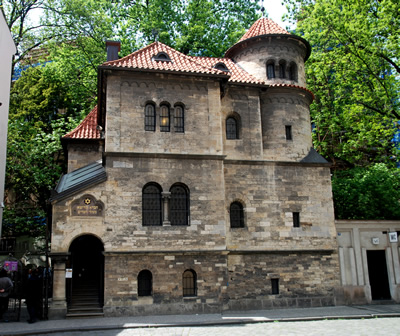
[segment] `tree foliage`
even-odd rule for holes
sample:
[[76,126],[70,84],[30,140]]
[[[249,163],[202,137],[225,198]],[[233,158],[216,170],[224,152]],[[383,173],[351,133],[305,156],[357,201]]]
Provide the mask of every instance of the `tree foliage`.
[[400,220],[400,171],[395,168],[388,168],[384,163],[379,163],[366,168],[362,167],[341,171],[336,171],[333,176],[332,180],[332,184],[335,212],[335,217],[339,219],[356,219],[375,220],[379,219],[396,220]]
[[48,198],[64,168],[63,154],[60,142],[60,137],[77,125],[77,121],[81,119],[82,105],[77,105],[67,83],[57,75],[58,69],[51,64],[43,67],[30,68],[24,72],[22,76],[13,86],[11,90],[7,152],[6,181],[5,185],[6,195],[6,208],[4,214],[4,233],[30,233],[35,235],[43,231],[42,219],[46,214]]
[[314,144],[320,153],[335,163],[341,162],[348,166],[367,166],[374,162],[385,162],[392,165],[398,153],[392,141],[395,132],[400,131],[397,122],[400,118],[400,2],[396,0],[362,0],[354,2],[343,0],[284,0],[288,6],[291,19],[297,21],[296,34],[301,35],[310,42],[313,52],[306,65],[307,83],[309,88],[317,97],[311,107],[312,120],[314,124]]

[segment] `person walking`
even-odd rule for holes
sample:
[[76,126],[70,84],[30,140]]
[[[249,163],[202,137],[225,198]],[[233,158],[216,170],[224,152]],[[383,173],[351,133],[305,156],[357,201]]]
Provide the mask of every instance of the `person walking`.
[[8,322],[7,318],[4,316],[8,310],[9,296],[13,287],[13,283],[9,277],[7,276],[7,272],[5,269],[1,269],[0,272],[0,321]]

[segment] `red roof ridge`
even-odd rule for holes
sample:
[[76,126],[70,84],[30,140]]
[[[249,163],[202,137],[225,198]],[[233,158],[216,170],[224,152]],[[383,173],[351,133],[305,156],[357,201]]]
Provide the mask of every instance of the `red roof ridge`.
[[[147,46],[136,51],[120,59],[103,63],[102,66],[107,66],[127,68],[132,68],[157,70],[182,72],[197,73],[220,75],[227,75],[226,72],[213,68],[208,67],[203,64],[196,61],[193,57],[180,52],[169,46],[158,41],[156,41]],[[152,58],[161,52],[167,53],[172,62],[166,61],[156,61]]]
[[101,139],[101,134],[97,127],[98,123],[97,122],[97,104],[92,110],[83,120],[77,127],[62,137],[64,139]]
[[259,19],[258,19],[242,37],[238,42],[239,42],[258,36],[274,34],[285,34],[290,35],[290,33],[285,29],[281,27],[276,23],[272,20],[268,18],[263,17]]

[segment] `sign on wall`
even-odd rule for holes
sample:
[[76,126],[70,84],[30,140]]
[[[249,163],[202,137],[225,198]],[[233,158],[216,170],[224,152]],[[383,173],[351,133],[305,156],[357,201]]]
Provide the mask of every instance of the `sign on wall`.
[[89,195],[85,195],[78,200],[73,202],[71,206],[71,215],[74,216],[102,216],[103,214],[103,209],[104,207],[102,202],[101,201],[97,201],[93,196]]

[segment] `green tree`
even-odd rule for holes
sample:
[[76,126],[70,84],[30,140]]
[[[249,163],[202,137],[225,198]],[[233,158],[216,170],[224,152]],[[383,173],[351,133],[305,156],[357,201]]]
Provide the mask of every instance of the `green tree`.
[[356,219],[375,220],[379,219],[396,220],[400,220],[400,171],[395,168],[389,168],[382,163],[372,165],[367,168],[363,167],[359,167],[342,171],[336,171],[332,178],[332,184],[335,212],[336,219]]
[[122,53],[125,55],[156,40],[160,41],[186,54],[221,57],[228,48],[236,42],[257,18],[259,9],[259,2],[254,0],[234,0],[230,1],[220,0],[173,0],[169,1],[157,0],[134,1],[128,0],[117,1],[113,13],[116,19],[117,33],[122,43]]
[[4,234],[24,234],[28,233],[35,235],[42,233],[44,228],[40,219],[46,216],[47,201],[65,166],[60,137],[73,128],[82,117],[82,106],[77,105],[69,89],[57,74],[58,68],[52,64],[42,67],[31,68],[24,72],[22,76],[13,86],[11,90],[7,154],[6,181],[5,185],[6,195],[6,208],[4,214]]
[[337,165],[354,166],[367,166],[374,162],[385,162],[392,165],[398,153],[392,141],[394,133],[399,130],[397,122],[400,118],[400,65],[398,57],[400,53],[400,2],[396,0],[362,0],[354,2],[346,0],[284,0],[288,6],[291,20],[297,21],[296,34],[301,35],[310,42],[313,52],[306,65],[307,83],[309,88],[317,97],[311,107],[312,120],[314,124],[314,144],[318,151]]

